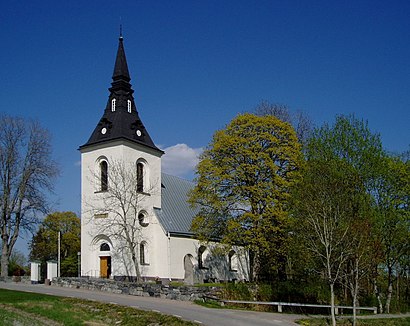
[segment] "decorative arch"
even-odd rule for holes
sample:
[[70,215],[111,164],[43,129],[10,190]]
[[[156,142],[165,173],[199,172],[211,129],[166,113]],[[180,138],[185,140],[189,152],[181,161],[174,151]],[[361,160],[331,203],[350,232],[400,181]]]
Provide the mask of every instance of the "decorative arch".
[[107,243],[112,250],[113,246],[111,239],[106,235],[104,234],[98,234],[100,235],[96,235],[91,242],[91,245],[94,246],[99,246],[103,243]]

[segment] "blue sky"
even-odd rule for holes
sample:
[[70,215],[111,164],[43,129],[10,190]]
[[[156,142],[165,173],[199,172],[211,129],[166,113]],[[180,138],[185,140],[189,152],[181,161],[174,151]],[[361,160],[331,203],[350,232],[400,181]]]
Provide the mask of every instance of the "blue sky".
[[56,210],[80,211],[80,154],[77,149],[86,142],[102,114],[107,101],[118,41],[120,22],[123,26],[124,43],[138,110],[143,121],[155,143],[165,150],[164,171],[187,178],[192,177],[196,156],[210,141],[213,133],[224,126],[239,113],[251,110],[262,100],[288,105],[293,111],[303,111],[318,125],[333,121],[336,114],[355,113],[357,117],[367,119],[372,130],[381,134],[385,148],[394,152],[409,150],[410,138],[410,1],[404,1],[111,1],[23,1],[11,0],[2,2],[0,13],[0,35],[2,43],[0,54],[0,68],[1,112],[39,120],[52,133],[54,156],[61,168],[61,175],[56,184],[56,193],[52,198]]

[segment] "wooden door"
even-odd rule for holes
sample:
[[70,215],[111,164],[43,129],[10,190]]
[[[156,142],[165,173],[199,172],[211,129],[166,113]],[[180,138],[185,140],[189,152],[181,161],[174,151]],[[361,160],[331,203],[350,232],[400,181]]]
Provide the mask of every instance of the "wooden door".
[[111,257],[100,257],[100,277],[103,278],[108,278],[108,259]]

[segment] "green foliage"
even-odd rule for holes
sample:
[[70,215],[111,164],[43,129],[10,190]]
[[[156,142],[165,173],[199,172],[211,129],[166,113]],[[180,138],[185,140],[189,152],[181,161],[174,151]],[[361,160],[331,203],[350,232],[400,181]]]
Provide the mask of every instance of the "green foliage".
[[25,258],[24,254],[17,250],[13,250],[9,260],[8,273],[9,276],[22,276],[26,275],[29,269],[28,269],[26,257]]
[[61,232],[61,247],[60,251],[61,255],[61,276],[76,276],[78,273],[78,262],[77,254],[80,250],[80,236],[81,238],[80,219],[72,212],[56,212],[47,216],[41,224],[36,234],[34,235],[30,244],[30,260],[40,260],[44,269],[48,260],[57,260],[58,256],[58,232]]
[[299,177],[299,169],[301,157],[300,147],[293,129],[288,123],[283,122],[272,116],[257,116],[250,114],[243,114],[235,118],[225,129],[216,132],[211,143],[201,156],[197,169],[197,185],[190,195],[190,202],[199,208],[199,213],[193,221],[192,228],[202,240],[221,239],[223,243],[244,245],[252,251],[254,276],[260,276],[262,257],[269,261],[263,265],[277,267],[280,260],[284,255],[288,224],[288,204],[291,188]]

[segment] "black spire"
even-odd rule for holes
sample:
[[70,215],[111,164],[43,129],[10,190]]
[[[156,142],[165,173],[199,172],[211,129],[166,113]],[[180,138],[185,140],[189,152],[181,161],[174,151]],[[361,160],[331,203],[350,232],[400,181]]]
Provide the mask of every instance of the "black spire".
[[123,42],[122,31],[120,32],[119,43],[114,70],[112,78],[114,82],[117,81],[123,80],[124,81],[129,82],[131,78],[130,77],[124,49]]
[[130,77],[123,43],[122,30],[120,30],[119,42],[111,85],[109,89],[110,93],[108,101],[102,117],[93,132],[87,143],[81,146],[80,149],[96,144],[119,139],[123,139],[143,145],[160,152],[163,152],[157,148],[153,142],[139,117],[133,95],[134,92],[130,83]]

